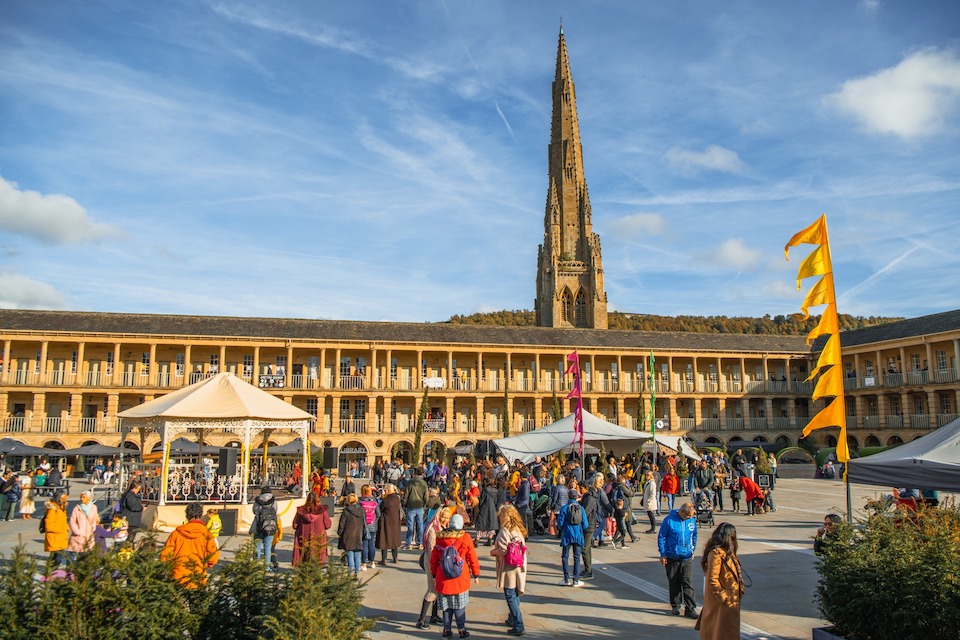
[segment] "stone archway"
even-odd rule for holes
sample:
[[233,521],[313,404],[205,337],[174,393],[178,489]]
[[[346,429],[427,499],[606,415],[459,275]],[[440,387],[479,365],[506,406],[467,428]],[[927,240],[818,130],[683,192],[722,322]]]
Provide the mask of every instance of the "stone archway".
[[775,439],[775,444],[782,449],[789,448],[793,446],[791,440],[788,436],[784,435],[780,435]]
[[709,445],[714,445],[722,447],[723,443],[721,439],[715,436],[711,436],[705,439],[705,443]]
[[833,435],[828,435],[825,439],[824,444],[826,448],[836,447],[837,443],[837,438]]
[[865,440],[864,445],[866,447],[877,447],[882,446],[881,441],[877,436],[873,435],[868,435]]
[[903,441],[901,437],[896,435],[892,435],[887,439],[886,446],[898,446],[903,444]]
[[398,457],[404,462],[409,464],[413,463],[413,459],[414,455],[412,442],[405,440],[399,440],[392,445],[390,453],[390,459],[395,461]]
[[754,442],[763,443],[768,443],[768,441],[766,437],[761,435],[757,436],[753,439]]
[[859,451],[859,443],[856,437],[852,435],[847,435],[847,439],[848,449],[851,451]]

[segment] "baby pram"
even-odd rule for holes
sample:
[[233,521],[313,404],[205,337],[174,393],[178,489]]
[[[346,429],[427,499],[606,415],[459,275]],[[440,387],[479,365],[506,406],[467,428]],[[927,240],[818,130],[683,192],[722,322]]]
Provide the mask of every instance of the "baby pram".
[[695,508],[698,527],[706,525],[713,526],[714,522],[713,508],[710,499],[706,493],[700,491],[696,493],[695,502]]
[[534,526],[534,535],[543,535],[547,533],[549,527],[550,513],[550,497],[546,495],[532,495],[531,500],[532,519]]

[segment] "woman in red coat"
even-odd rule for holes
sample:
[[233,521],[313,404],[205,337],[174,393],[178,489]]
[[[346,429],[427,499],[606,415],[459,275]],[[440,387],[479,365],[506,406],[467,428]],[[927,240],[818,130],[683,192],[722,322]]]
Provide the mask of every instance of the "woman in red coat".
[[[464,521],[461,515],[457,514],[451,517],[449,527],[437,534],[436,544],[431,554],[430,563],[431,572],[435,577],[436,588],[443,613],[443,638],[452,637],[451,625],[455,616],[460,638],[469,638],[465,625],[465,609],[469,601],[469,591],[471,574],[479,584],[480,564],[471,536],[463,532]],[[463,561],[462,571],[458,577],[447,577],[442,566],[442,560],[445,550],[452,546]]]
[[294,568],[304,561],[316,561],[322,564],[326,562],[327,554],[327,531],[332,524],[327,508],[321,502],[318,493],[310,492],[304,505],[299,507],[293,521],[294,536],[293,559],[292,563]]
[[675,497],[679,489],[679,479],[673,467],[671,466],[661,480],[661,486],[660,491],[666,498],[668,512],[674,510],[674,503]]
[[742,476],[739,480],[741,486],[743,490],[747,506],[747,515],[757,515],[763,512],[762,508],[764,501],[762,489],[753,480],[746,476]]

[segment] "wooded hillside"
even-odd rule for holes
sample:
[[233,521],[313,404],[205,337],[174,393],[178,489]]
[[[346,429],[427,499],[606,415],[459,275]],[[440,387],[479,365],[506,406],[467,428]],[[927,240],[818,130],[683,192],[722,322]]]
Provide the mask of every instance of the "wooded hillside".
[[[812,316],[806,320],[802,320],[802,314],[778,315],[773,317],[766,315],[761,318],[716,316],[665,316],[611,312],[608,316],[609,329],[621,330],[684,332],[726,334],[760,334],[805,335],[811,331],[819,320],[819,316]],[[447,322],[453,324],[515,326],[535,326],[535,315],[533,311],[523,310],[503,310],[494,312],[452,316]],[[903,318],[867,317],[840,314],[839,320],[841,331],[878,325],[901,320]]]

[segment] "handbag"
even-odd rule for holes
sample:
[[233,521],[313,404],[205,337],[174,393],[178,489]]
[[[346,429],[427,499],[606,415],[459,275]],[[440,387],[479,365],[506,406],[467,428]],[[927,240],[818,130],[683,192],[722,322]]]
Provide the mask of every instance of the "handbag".
[[551,511],[548,528],[548,531],[551,536],[555,536],[558,534],[557,525],[557,514],[552,512]]

